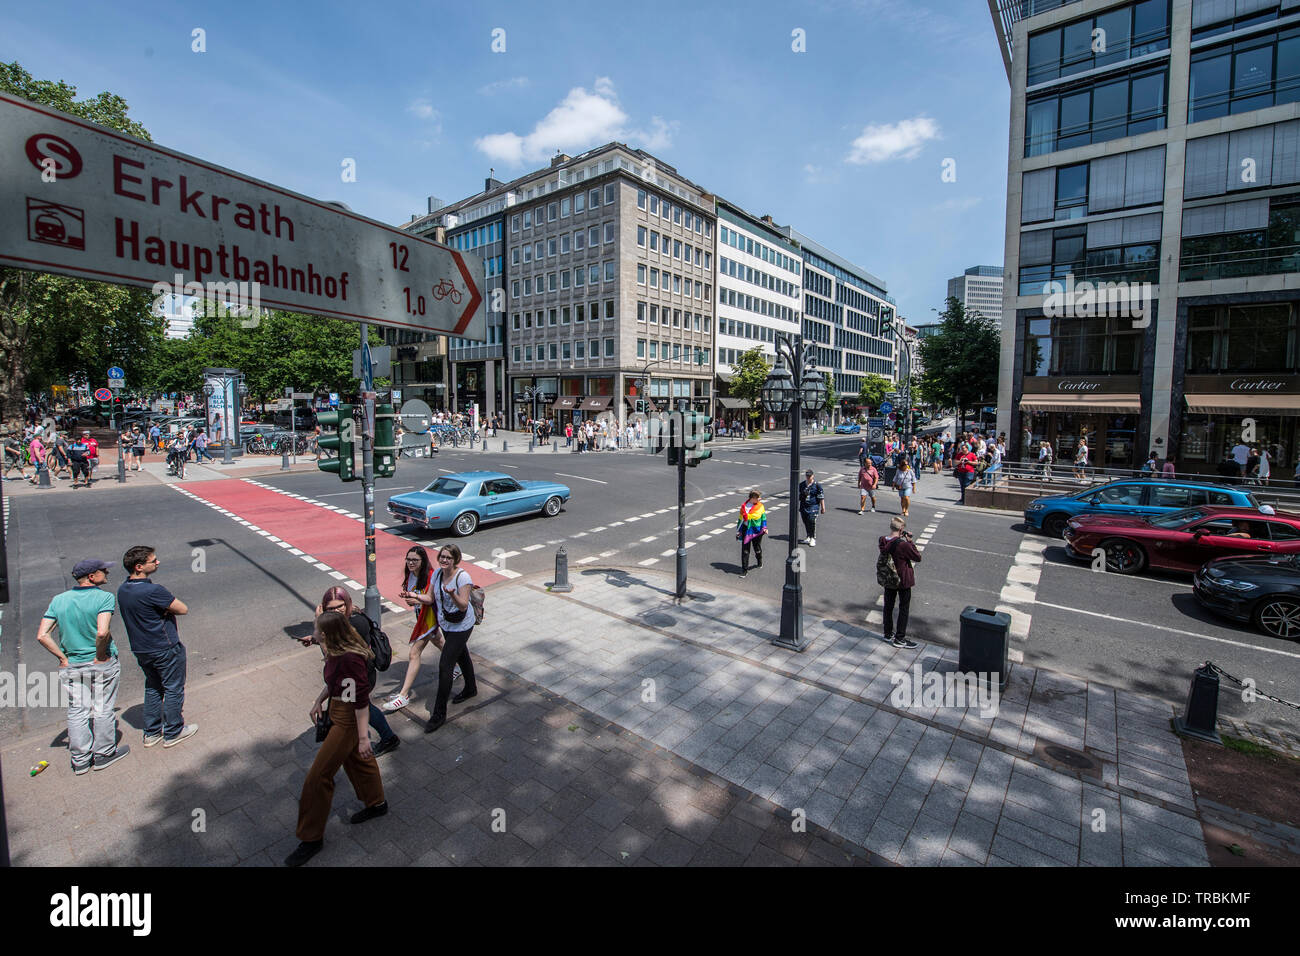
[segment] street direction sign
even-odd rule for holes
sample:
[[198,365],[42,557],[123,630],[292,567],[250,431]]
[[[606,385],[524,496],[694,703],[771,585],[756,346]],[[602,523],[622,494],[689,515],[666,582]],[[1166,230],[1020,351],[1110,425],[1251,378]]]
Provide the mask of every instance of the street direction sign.
[[150,289],[248,304],[486,340],[482,259],[359,215],[338,204],[311,198],[7,94],[0,94],[0,265]]
[[104,402],[110,401],[112,398],[112,393],[107,387],[102,387],[95,390],[94,397],[97,401]]
[[314,397],[314,393],[308,392],[292,392],[288,397],[294,400],[310,400]]
[[113,380],[121,380],[125,378],[124,370],[120,367],[114,366],[109,369],[107,375],[108,379]]
[[884,435],[883,427],[879,426],[869,426],[869,437],[870,441],[875,442],[883,441]]
[[883,428],[885,424],[884,418],[868,418],[868,426],[874,428]]
[[[392,377],[391,366],[391,354],[392,350],[390,346],[385,345],[370,348],[370,353],[373,377]],[[353,353],[353,377],[359,380],[362,378],[361,357],[361,349],[355,349]]]
[[879,410],[882,414],[888,415],[892,412],[894,407],[892,403],[887,400],[880,405]]

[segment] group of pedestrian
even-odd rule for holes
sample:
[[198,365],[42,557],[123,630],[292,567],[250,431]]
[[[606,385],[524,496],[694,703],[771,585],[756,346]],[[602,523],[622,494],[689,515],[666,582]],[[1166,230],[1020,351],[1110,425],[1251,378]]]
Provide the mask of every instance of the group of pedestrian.
[[[25,480],[37,485],[44,470],[57,479],[71,479],[73,487],[90,486],[93,472],[99,465],[98,441],[92,437],[89,430],[83,430],[80,435],[70,437],[67,433],[56,428],[28,424],[22,428],[0,433],[0,443],[3,447],[3,476],[12,480]],[[11,478],[10,473],[15,469],[19,472],[18,479]]]
[[98,559],[82,559],[71,568],[75,586],[53,597],[42,618],[36,640],[59,660],[59,681],[68,701],[67,719],[70,762],[74,775],[103,770],[130,754],[130,745],[117,743],[116,697],[121,671],[118,648],[110,632],[113,614],[120,610],[129,645],[146,679],[142,714],[144,747],[173,747],[198,732],[198,724],[186,724],[183,718],[186,671],[185,649],[179,638],[176,617],[188,614],[188,607],[152,578],[160,564],[155,548],[135,545],[126,551],[121,562],[129,577],[114,594],[105,587],[112,566]]

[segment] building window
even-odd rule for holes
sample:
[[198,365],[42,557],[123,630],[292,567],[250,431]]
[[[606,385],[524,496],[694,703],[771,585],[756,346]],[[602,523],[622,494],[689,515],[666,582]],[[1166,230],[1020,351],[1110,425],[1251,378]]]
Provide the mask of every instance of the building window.
[[568,361],[571,359],[571,342],[566,341],[561,344],[561,356],[563,360]]
[[1160,213],[1087,226],[1075,226],[1021,233],[1020,295],[1049,295],[1048,283],[1069,278],[1133,283],[1158,281],[1160,249]]
[[531,211],[526,211],[523,215],[524,222],[523,223],[525,229],[528,229],[532,227],[532,215]]
[[1193,374],[1236,373],[1240,372],[1293,374],[1300,370],[1300,337],[1297,333],[1297,310],[1294,303],[1194,307],[1189,310],[1186,370]]
[[589,208],[594,209],[600,205],[600,189],[591,189],[588,195],[588,204]]
[[646,354],[646,339],[637,339],[637,345],[636,356],[639,360],[645,358]]
[[616,201],[617,193],[617,183],[611,183],[606,185],[605,190],[605,195],[604,200],[607,205],[611,205]]
[[1193,54],[1190,69],[1188,122],[1195,122],[1293,102],[1300,100],[1300,29],[1290,29],[1277,34],[1241,41],[1235,44]]
[[593,284],[593,285],[599,282],[599,266],[596,264],[590,264],[588,272],[588,277],[589,283]]
[[1031,35],[1028,48],[1027,86],[1092,70],[1169,48],[1170,31],[1168,0],[1144,0],[1138,3],[1106,11],[1101,14]]
[[521,317],[519,313],[513,313],[513,330],[520,330],[521,326]]
[[513,233],[518,233],[520,228],[520,217],[516,215],[512,217],[511,224]]
[[520,297],[520,282],[517,280],[512,283],[512,298],[516,298],[516,299]]
[[511,253],[511,259],[512,265],[520,265],[520,247],[513,247]]
[[1088,162],[1061,167],[1056,170],[1057,179],[1055,213],[1055,220],[1082,218],[1088,215]]
[[613,282],[616,276],[615,262],[612,260],[607,260],[604,264],[604,277],[606,282]]
[[548,313],[548,325],[552,327],[556,326],[557,322],[557,309],[550,309]]
[[527,296],[532,294],[532,278],[524,278],[524,295]]
[[598,226],[591,226],[588,231],[588,246],[593,247],[600,245],[600,231]]
[[1140,372],[1144,330],[1134,328],[1131,318],[1092,318],[1063,317],[1059,318],[1036,318],[1028,320],[1024,349],[1025,376],[1057,376],[1077,374],[1136,374]]
[[558,218],[558,203],[552,201],[548,206],[548,221],[553,222]]
[[649,359],[658,359],[658,342],[653,340],[649,342]]
[[682,243],[678,240],[674,240],[673,245],[673,251],[672,256],[677,259],[682,259]]
[[644,323],[646,319],[647,304],[643,302],[637,302],[637,321]]
[[650,280],[649,284],[651,288],[659,288],[659,270],[656,268],[650,268]]
[[599,347],[600,343],[598,339],[589,339],[589,357],[593,360],[598,359],[600,354]]
[[560,286],[561,290],[568,290],[571,285],[571,278],[569,270],[566,269],[560,273]]
[[652,194],[649,198],[649,213],[652,215],[658,215],[660,204],[660,198]]
[[571,311],[570,307],[565,306],[561,310],[561,325],[566,326],[570,325]]
[[[674,205],[672,208],[672,218],[675,224],[680,224],[681,220],[681,208]],[[665,207],[665,218],[667,218],[667,207]]]
[[674,274],[673,277],[673,292],[680,294],[681,292],[681,276]]
[[557,274],[553,272],[548,274],[548,291],[553,292],[557,290]]
[[585,344],[583,340],[577,340],[574,344],[575,354],[575,358],[579,360],[585,358]]
[[1180,281],[1189,281],[1300,272],[1300,242],[1295,241],[1300,232],[1300,194],[1293,194],[1185,209],[1180,262]]
[[512,359],[515,364],[519,364],[521,360],[521,350],[519,346],[514,346],[512,353]]
[[523,246],[523,261],[527,263],[532,261],[532,244]]
[[585,312],[585,305],[580,303],[575,305],[575,324],[581,324],[584,322]]
[[585,283],[585,278],[586,272],[585,267],[579,266],[574,271],[574,281],[575,287],[580,288],[584,287]]
[[525,361],[529,362],[533,362],[533,348],[531,345],[525,347]]
[[604,340],[605,346],[605,358],[613,358],[615,353],[614,350],[614,338],[607,338]]
[[551,257],[555,256],[557,251],[557,241],[554,237],[547,240],[547,255]]
[[649,324],[658,324],[659,320],[659,305],[650,305],[650,313]]
[[1026,103],[1025,156],[1035,156],[1090,143],[1097,143],[1165,128],[1167,67],[1117,78],[1105,78],[1091,85],[1031,100]]
[[657,253],[659,244],[659,233],[651,230],[650,235],[650,239],[649,250]]
[[637,245],[642,247],[646,246],[647,240],[647,231],[645,227],[639,226],[637,228]]
[[571,236],[567,233],[565,233],[560,236],[560,254],[567,254],[570,252],[571,244]]
[[644,264],[637,264],[637,284],[646,284],[647,268]]
[[534,246],[534,259],[538,261],[542,260],[544,252],[544,243],[539,239]]
[[612,320],[615,316],[615,304],[613,299],[605,300],[605,318],[608,320]]
[[611,222],[604,225],[604,243],[613,243],[615,240],[615,224]]
[[681,323],[681,310],[673,310],[673,327],[680,327]]
[[586,198],[585,193],[579,193],[574,196],[574,213],[582,213],[586,207]]
[[570,198],[566,197],[560,200],[560,218],[567,218],[570,214],[571,202]]

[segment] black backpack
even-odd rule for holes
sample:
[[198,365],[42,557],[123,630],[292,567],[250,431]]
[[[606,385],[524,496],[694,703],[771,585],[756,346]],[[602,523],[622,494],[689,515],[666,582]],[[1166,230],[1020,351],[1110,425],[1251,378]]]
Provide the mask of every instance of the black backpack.
[[384,631],[373,621],[366,617],[370,627],[367,639],[374,656],[373,665],[377,671],[385,671],[389,669],[392,659],[392,650],[390,640]]

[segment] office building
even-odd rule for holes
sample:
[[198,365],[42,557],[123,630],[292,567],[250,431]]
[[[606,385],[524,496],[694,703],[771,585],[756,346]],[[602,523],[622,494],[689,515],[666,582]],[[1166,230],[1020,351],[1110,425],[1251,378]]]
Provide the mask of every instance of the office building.
[[1181,472],[1214,473],[1231,447],[1242,441],[1269,450],[1275,474],[1294,465],[1300,433],[1300,62],[1300,0],[1021,0],[998,0],[992,10],[1012,88],[1005,265],[1010,281],[1004,295],[997,427],[1012,437],[1012,454],[1027,455],[1040,439],[1053,442],[1058,460],[1069,460],[1079,439],[1087,437],[1094,465],[1133,468],[1153,449]]
[[987,318],[999,320],[1002,314],[1003,286],[1003,268],[999,266],[975,266],[965,270],[964,274],[950,279],[947,285],[947,297],[957,298],[968,312],[978,311]]

